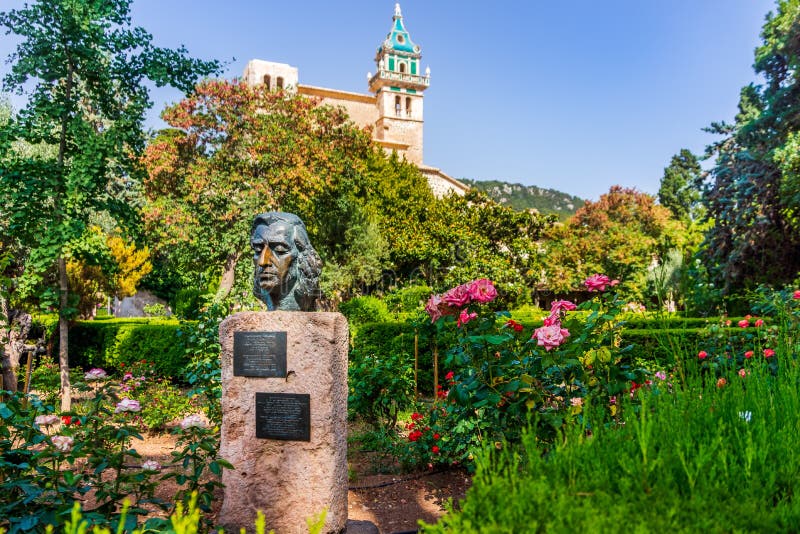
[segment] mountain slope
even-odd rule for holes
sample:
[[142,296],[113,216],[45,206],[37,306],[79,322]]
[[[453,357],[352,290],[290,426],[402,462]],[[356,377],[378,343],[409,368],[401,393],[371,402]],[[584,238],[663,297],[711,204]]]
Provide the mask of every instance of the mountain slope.
[[551,189],[545,189],[535,186],[528,186],[496,180],[481,180],[459,179],[464,183],[485,193],[490,197],[504,205],[509,206],[517,210],[535,209],[544,214],[557,214],[563,220],[574,214],[576,210],[584,204],[584,199]]

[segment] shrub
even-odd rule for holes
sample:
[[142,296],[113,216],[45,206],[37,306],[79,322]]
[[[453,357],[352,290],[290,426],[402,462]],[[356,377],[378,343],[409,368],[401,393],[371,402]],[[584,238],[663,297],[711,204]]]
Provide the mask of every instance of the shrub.
[[[42,357],[32,369],[30,390],[38,396],[45,405],[56,405],[59,399],[60,389],[60,371],[59,364],[47,357]],[[71,383],[78,383],[82,382],[83,373],[80,368],[70,368],[70,379]]]
[[183,340],[177,335],[179,323],[162,319],[141,320],[117,319],[99,322],[93,321],[80,321],[70,331],[70,365],[87,367],[102,367],[118,369],[123,364],[128,366],[143,359],[153,362],[159,375],[176,378],[181,377],[184,367],[189,361],[185,354]]
[[173,300],[172,308],[176,316],[182,319],[195,320],[199,318],[201,309],[205,302],[207,296],[203,291],[192,288],[182,289],[177,291]]
[[391,319],[386,303],[376,297],[370,296],[363,296],[354,298],[339,305],[339,310],[348,320],[352,331],[357,330],[360,325],[370,322],[381,322],[390,321]]
[[413,359],[406,354],[395,354],[378,357],[373,354],[352,351],[350,357],[348,383],[349,388],[348,409],[352,417],[358,416],[382,429],[392,431],[396,426],[399,412],[414,404]]
[[444,379],[437,394],[439,400],[415,422],[408,439],[406,459],[418,455],[420,463],[448,464],[467,460],[486,443],[518,442],[521,431],[532,417],[537,417],[536,436],[543,442],[555,444],[565,424],[574,419],[581,420],[583,403],[596,402],[604,404],[607,422],[614,422],[619,416],[615,398],[645,382],[647,370],[634,367],[627,348],[619,345],[620,322],[617,318],[625,303],[613,293],[604,291],[611,283],[607,277],[596,275],[589,279],[598,289],[594,300],[585,302],[578,307],[568,301],[556,301],[544,325],[532,331],[509,317],[508,312],[493,312],[485,306],[496,293],[488,280],[478,280],[453,289],[441,296],[433,295],[426,309],[434,320],[437,331],[444,335],[448,330],[457,338],[444,355]]
[[432,353],[435,333],[429,326],[429,320],[422,324],[412,321],[389,321],[391,322],[367,323],[363,324],[353,336],[350,360],[355,360],[367,355],[379,361],[385,359],[401,358],[410,365],[413,372],[414,356],[414,337],[418,334],[418,353],[419,353],[417,386],[419,391],[433,395],[433,358]]
[[143,310],[146,316],[151,317],[166,317],[169,313],[168,308],[164,304],[160,303],[152,303],[144,306]]
[[221,375],[220,362],[219,323],[231,312],[227,307],[219,304],[214,304],[200,314],[199,320],[195,322],[185,321],[181,323],[179,334],[185,346],[185,356],[191,360],[184,370],[184,379],[192,387],[187,396],[191,398],[199,398],[207,416],[214,423],[221,424],[222,417],[221,408]]
[[396,314],[411,313],[421,311],[424,304],[432,292],[431,288],[426,285],[410,285],[391,292],[387,293],[384,299],[388,309],[392,313]]
[[132,392],[131,397],[139,401],[143,408],[139,420],[146,430],[154,431],[165,429],[168,424],[191,413],[194,409],[190,400],[180,389],[171,384],[169,380],[161,378],[149,380]]
[[[30,531],[44,532],[46,525],[60,526],[69,520],[73,503],[90,493],[92,509],[84,511],[83,516],[90,524],[104,526],[119,525],[130,531],[139,517],[151,513],[141,505],[148,504],[167,509],[167,505],[153,498],[157,481],[173,476],[181,488],[175,499],[188,501],[189,493],[196,491],[204,511],[220,482],[208,474],[220,475],[222,469],[231,467],[229,463],[216,457],[219,439],[218,428],[209,428],[197,416],[175,428],[182,450],[176,454],[168,472],[162,475],[158,465],[145,465],[132,445],[133,441],[142,439],[135,425],[144,406],[127,396],[120,401],[121,391],[100,369],[94,369],[85,376],[91,385],[81,384],[86,399],[76,406],[76,411],[58,416],[36,397],[6,392],[0,404],[0,528],[14,534]],[[125,509],[124,516],[120,509],[125,499],[133,499],[138,506]]]

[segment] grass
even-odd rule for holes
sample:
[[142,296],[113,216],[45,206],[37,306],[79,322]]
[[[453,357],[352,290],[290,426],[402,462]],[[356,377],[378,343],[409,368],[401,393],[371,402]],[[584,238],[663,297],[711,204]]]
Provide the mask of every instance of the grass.
[[771,374],[764,363],[754,365],[746,377],[731,373],[722,387],[717,387],[717,377],[700,376],[695,357],[685,357],[686,379],[671,389],[665,383],[640,392],[635,404],[629,400],[623,403],[624,423],[613,427],[593,427],[591,406],[583,422],[566,430],[561,445],[545,454],[532,433],[526,433],[520,450],[487,451],[479,461],[474,483],[459,511],[450,514],[424,532],[792,532],[800,525],[800,473],[800,364],[785,346],[778,375]]

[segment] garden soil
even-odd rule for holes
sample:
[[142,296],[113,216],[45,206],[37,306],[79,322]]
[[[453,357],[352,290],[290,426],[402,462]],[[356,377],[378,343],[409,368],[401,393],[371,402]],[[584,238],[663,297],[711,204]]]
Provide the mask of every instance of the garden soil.
[[[349,464],[350,487],[348,495],[348,518],[352,520],[370,521],[377,526],[382,534],[416,531],[419,519],[429,523],[434,522],[445,513],[445,505],[451,498],[456,502],[463,498],[470,484],[469,475],[462,469],[433,472],[429,471],[403,474],[386,472],[396,470],[391,462],[372,453],[365,453],[351,447],[348,460]],[[169,434],[144,435],[144,442],[136,442],[132,445],[142,456],[142,461],[153,459],[165,466],[171,459],[171,451],[175,450],[175,437]],[[178,488],[173,478],[158,484],[157,496],[167,501],[172,501]],[[222,494],[220,489],[215,499],[217,513],[221,504]]]

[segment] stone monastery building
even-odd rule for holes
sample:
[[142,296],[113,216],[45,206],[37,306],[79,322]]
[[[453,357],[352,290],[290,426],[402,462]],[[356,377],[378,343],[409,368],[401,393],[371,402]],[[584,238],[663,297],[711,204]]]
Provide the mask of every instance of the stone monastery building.
[[424,74],[421,70],[421,48],[413,42],[404,26],[400,6],[396,3],[391,31],[378,49],[375,58],[377,73],[368,75],[368,87],[371,94],[363,94],[299,84],[297,68],[290,65],[254,59],[248,62],[243,75],[244,81],[252,85],[263,83],[271,89],[289,89],[306,96],[320,98],[323,103],[344,107],[353,121],[361,127],[371,126],[373,139],[389,152],[395,151],[410,162],[416,164],[427,178],[434,195],[441,197],[451,192],[462,195],[468,190],[467,186],[436,168],[424,164],[423,153],[423,93],[430,85],[430,69],[426,68]]

